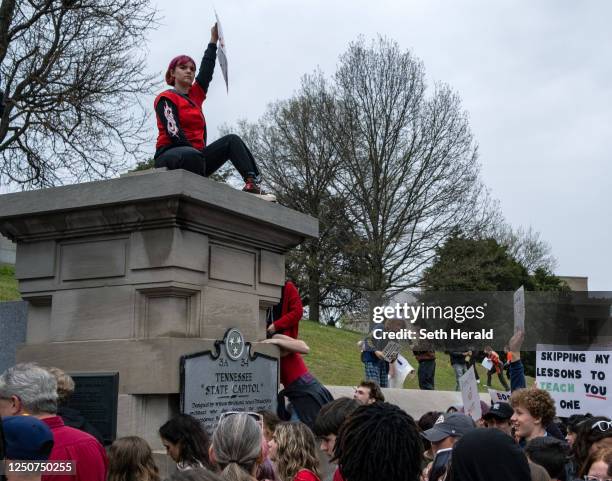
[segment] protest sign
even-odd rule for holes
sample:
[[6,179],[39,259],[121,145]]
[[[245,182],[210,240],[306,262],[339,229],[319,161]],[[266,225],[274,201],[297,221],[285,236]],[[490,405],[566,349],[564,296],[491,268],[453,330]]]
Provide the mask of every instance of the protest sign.
[[399,353],[394,364],[394,374],[389,376],[389,387],[394,388],[401,389],[407,376],[415,370],[404,357]]
[[474,372],[474,368],[473,366],[459,379],[464,409],[464,413],[469,416],[475,421],[479,420],[482,416],[479,393]]
[[488,371],[490,371],[493,367],[493,363],[490,359],[486,358],[484,358],[482,362],[482,366]]
[[399,343],[391,341],[392,342],[388,342],[382,352],[383,358],[388,362],[394,361],[397,357],[401,350],[401,346]]
[[525,329],[525,295],[524,286],[521,286],[514,294],[513,298],[514,302],[514,332]]
[[225,40],[219,17],[215,10],[215,13],[219,38],[218,58],[222,73],[224,79],[226,84],[226,91],[228,91],[228,71],[227,52],[226,47]]
[[612,388],[612,351],[594,350],[573,351],[567,346],[548,346],[538,345],[536,363],[536,384],[540,388],[548,391],[555,401],[558,416],[568,417],[574,414],[581,414],[606,415],[612,412],[612,398],[609,393]]
[[489,388],[488,391],[491,398],[492,404],[498,402],[502,402],[509,403],[510,401],[510,397],[511,393],[507,391],[500,391],[493,389]]

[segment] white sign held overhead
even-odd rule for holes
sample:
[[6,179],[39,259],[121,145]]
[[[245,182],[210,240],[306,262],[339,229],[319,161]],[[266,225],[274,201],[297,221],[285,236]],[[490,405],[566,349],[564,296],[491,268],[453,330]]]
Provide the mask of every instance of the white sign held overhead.
[[475,421],[478,421],[482,416],[480,401],[480,397],[478,392],[478,388],[474,372],[474,365],[459,379],[459,381],[464,409],[464,413],[469,416]]
[[568,417],[575,414],[609,415],[612,411],[612,351],[597,350],[571,351],[569,346],[546,346],[538,345],[536,363],[536,383],[538,387],[549,392],[555,402],[557,415],[563,417]]
[[522,286],[514,292],[514,332],[525,329],[525,295],[524,286]]
[[217,28],[219,37],[219,45],[217,54],[219,62],[226,85],[226,91],[229,92],[228,79],[228,66],[226,45],[224,36],[220,20],[215,9],[215,15],[217,24]]

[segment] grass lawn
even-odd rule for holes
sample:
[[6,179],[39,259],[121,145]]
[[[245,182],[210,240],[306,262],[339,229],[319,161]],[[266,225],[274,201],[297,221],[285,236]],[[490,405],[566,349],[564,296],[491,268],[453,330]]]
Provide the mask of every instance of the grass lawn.
[[[317,324],[303,319],[300,323],[300,336],[311,348],[310,354],[304,357],[309,369],[322,383],[330,385],[357,385],[364,377],[364,368],[360,358],[360,351],[356,343],[364,337],[361,333],[353,332]],[[435,387],[439,390],[454,390],[456,384],[454,371],[450,364],[449,355],[437,352],[435,382]],[[403,388],[418,389],[418,381],[415,375],[407,378]],[[415,369],[419,366],[411,351],[405,350],[401,353]],[[486,392],[486,374],[483,367],[479,365],[479,373],[481,377],[480,392]],[[504,390],[495,375],[492,384],[493,389]],[[528,386],[533,383],[533,378],[527,377]]]
[[18,290],[18,286],[17,282],[14,277],[14,267],[10,266],[0,266],[0,301],[11,301],[20,299],[20,294]]

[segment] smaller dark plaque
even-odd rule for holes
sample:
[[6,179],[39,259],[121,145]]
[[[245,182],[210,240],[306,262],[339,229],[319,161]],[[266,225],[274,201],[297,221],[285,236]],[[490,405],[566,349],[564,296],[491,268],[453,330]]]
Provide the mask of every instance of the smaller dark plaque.
[[111,444],[116,438],[119,372],[107,373],[70,373],[75,383],[75,390],[68,402],[68,407],[78,410],[88,422],[92,424],[102,435],[105,445]]

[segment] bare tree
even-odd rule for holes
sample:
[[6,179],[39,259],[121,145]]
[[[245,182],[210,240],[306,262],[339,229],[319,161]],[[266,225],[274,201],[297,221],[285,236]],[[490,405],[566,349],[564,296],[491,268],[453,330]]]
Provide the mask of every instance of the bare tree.
[[271,104],[261,121],[254,125],[243,123],[238,126],[242,135],[260,160],[267,184],[283,205],[319,218],[320,234],[318,239],[305,242],[289,255],[287,265],[288,273],[305,288],[304,299],[309,308],[310,320],[319,321],[321,309],[341,309],[351,302],[353,295],[352,291],[345,289],[344,277],[351,271],[351,251],[353,242],[359,242],[353,237],[346,215],[346,197],[336,189],[334,183],[341,165],[340,159],[328,133],[323,118],[334,109],[334,101],[329,97],[327,85],[320,72],[303,78],[300,90],[290,99]]
[[500,244],[506,247],[510,255],[526,268],[531,275],[538,269],[543,269],[547,272],[553,272],[556,266],[556,260],[552,253],[551,245],[544,241],[541,237],[540,233],[532,229],[532,227],[524,228],[522,227],[514,228],[506,222],[501,222],[493,224],[489,230],[490,235],[496,239]]
[[2,0],[0,7],[0,59],[5,108],[0,120],[0,185],[47,186],[65,182],[107,177],[114,174],[130,160],[137,159],[144,141],[146,110],[139,104],[141,95],[150,93],[153,86],[152,77],[145,73],[146,63],[142,51],[145,34],[155,23],[155,13],[146,0],[9,0]]
[[384,293],[417,285],[421,271],[432,259],[436,247],[456,228],[469,229],[477,218],[481,222],[482,200],[486,192],[479,179],[480,166],[466,113],[462,110],[459,97],[447,86],[438,83],[429,95],[424,81],[424,66],[408,52],[402,52],[395,42],[380,38],[367,46],[363,39],[351,44],[341,59],[335,78],[334,96],[338,105],[333,116],[326,120],[344,166],[337,179],[346,196],[353,233],[363,239],[361,256],[365,271],[355,287]]

